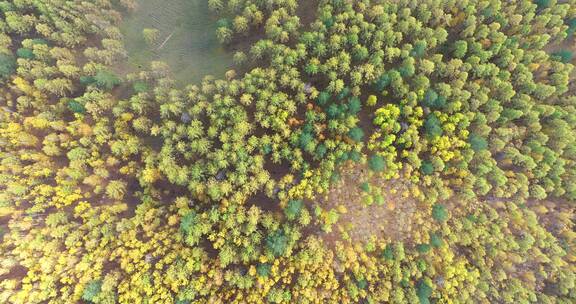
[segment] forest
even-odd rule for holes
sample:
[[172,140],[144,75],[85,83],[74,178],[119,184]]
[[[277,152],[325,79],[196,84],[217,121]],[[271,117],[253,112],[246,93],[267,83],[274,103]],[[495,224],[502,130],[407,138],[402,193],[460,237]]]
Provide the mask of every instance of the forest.
[[402,303],[419,304],[463,303],[566,304],[576,301],[576,0],[0,0],[0,303],[192,304],[197,303]]

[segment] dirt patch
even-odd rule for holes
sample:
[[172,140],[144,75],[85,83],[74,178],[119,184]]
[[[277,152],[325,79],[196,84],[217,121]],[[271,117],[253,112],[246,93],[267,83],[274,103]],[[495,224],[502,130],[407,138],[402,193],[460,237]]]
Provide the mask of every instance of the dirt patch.
[[[418,201],[410,196],[405,197],[410,191],[409,185],[405,182],[398,179],[387,180],[373,173],[364,165],[349,163],[343,167],[341,180],[332,186],[328,193],[322,198],[317,199],[319,203],[325,210],[334,208],[346,212],[341,214],[337,225],[345,230],[353,242],[367,242],[373,236],[380,240],[384,239],[388,241],[407,241],[417,228],[416,211],[418,207]],[[326,234],[322,237],[329,243],[339,239],[339,229],[335,228],[331,233]]]
[[276,199],[269,198],[263,191],[260,191],[250,196],[246,203],[248,208],[251,206],[255,206],[266,212],[281,213],[282,209],[280,206],[280,200]]
[[28,270],[26,267],[19,265],[14,265],[16,266],[12,267],[8,273],[4,275],[0,276],[0,282],[2,282],[6,280],[13,280],[18,281],[20,285],[24,277],[26,277]]
[[303,29],[308,29],[311,23],[315,21],[319,3],[319,0],[307,0],[305,1],[301,1],[297,9],[297,14],[300,19],[300,24],[305,28]]

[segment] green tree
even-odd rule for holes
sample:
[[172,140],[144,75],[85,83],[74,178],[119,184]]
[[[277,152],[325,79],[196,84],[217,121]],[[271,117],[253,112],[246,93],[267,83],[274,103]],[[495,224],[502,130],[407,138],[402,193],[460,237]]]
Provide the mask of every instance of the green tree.
[[466,54],[468,49],[468,45],[466,41],[461,40],[454,42],[454,57],[459,58],[464,58],[464,57]]
[[116,86],[120,84],[121,82],[120,78],[119,78],[113,73],[109,71],[105,70],[101,70],[97,72],[97,73],[94,77],[95,84],[100,88],[103,89],[110,91],[111,90]]
[[7,78],[12,75],[15,71],[16,65],[16,61],[14,57],[10,55],[4,53],[0,53],[0,79],[4,79]]
[[82,299],[89,302],[94,302],[95,298],[97,297],[101,290],[102,285],[102,281],[100,280],[93,280],[88,283],[84,289],[82,296]]
[[297,218],[299,215],[303,207],[303,203],[302,200],[290,200],[287,205],[287,206],[284,210],[284,212],[286,216],[289,220],[293,220]]
[[364,137],[364,132],[361,128],[357,127],[355,127],[349,130],[348,136],[353,140],[357,142],[361,142]]
[[424,125],[427,135],[433,138],[443,135],[443,131],[440,120],[438,118],[435,114],[429,114],[427,118]]
[[17,57],[27,59],[34,59],[34,54],[32,50],[27,48],[19,48],[16,53],[17,53]]
[[385,167],[385,161],[383,157],[379,155],[374,155],[369,158],[368,163],[370,169],[376,172],[380,172],[384,171]]
[[417,283],[416,287],[417,295],[420,302],[420,304],[429,304],[430,302],[429,298],[432,294],[433,290],[431,286],[423,279],[422,279]]
[[443,204],[435,204],[433,207],[432,211],[432,215],[433,219],[439,222],[444,222],[447,220],[448,216],[448,212]]
[[282,229],[279,229],[270,234],[266,239],[266,247],[274,256],[278,257],[282,256],[285,252],[287,248],[288,244],[288,238]]
[[426,175],[430,175],[433,174],[434,170],[434,166],[433,166],[432,162],[428,161],[423,161],[420,168],[421,172]]

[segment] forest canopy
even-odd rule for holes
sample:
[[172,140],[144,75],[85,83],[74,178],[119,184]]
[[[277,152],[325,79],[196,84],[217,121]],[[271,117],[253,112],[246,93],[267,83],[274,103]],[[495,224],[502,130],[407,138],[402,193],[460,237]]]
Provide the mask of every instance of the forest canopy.
[[[175,65],[159,60],[135,65],[137,55],[129,50],[123,23],[134,14],[147,14],[151,26],[138,29],[147,56],[159,56],[186,33],[154,26],[156,12],[141,12],[143,0],[66,1],[0,0],[0,303],[10,303],[492,303],[576,303],[576,95],[575,58],[576,0],[394,0],[271,0],[202,0],[197,9],[206,8],[216,47],[234,62],[233,70],[184,84],[174,76]],[[192,20],[184,20],[187,26],[199,26]]]

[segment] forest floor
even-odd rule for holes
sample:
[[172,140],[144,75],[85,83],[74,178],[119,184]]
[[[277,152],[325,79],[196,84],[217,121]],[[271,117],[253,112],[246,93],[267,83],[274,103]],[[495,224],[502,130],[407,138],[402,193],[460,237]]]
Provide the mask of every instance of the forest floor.
[[[342,168],[341,172],[342,176],[340,181],[333,185],[327,194],[323,197],[318,198],[318,203],[325,209],[334,209],[345,211],[340,216],[337,225],[345,230],[353,242],[368,242],[371,237],[393,241],[407,241],[417,227],[417,221],[414,217],[419,204],[417,200],[405,195],[410,191],[407,183],[399,179],[386,180],[370,172],[367,166],[350,163]],[[367,206],[364,200],[368,193],[361,187],[363,183],[369,183],[371,194],[380,193],[384,198],[384,204],[373,203]],[[341,238],[338,227],[331,232],[323,235],[324,240],[332,245]]]

